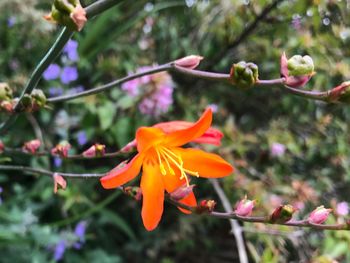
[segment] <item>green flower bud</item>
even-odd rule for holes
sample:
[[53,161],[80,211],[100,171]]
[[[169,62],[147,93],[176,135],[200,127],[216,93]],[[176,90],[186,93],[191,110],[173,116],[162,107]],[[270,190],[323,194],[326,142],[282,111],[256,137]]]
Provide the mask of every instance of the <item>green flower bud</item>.
[[8,85],[7,83],[0,83],[0,101],[5,100],[11,100],[12,98],[13,93],[11,89]]
[[247,63],[244,61],[242,61],[238,63],[233,65],[230,72],[230,77],[234,84],[241,88],[248,88],[254,85],[258,80],[258,66],[253,63]]
[[295,55],[287,61],[287,65],[289,76],[299,76],[312,75],[314,72],[314,65],[313,61],[311,57],[307,55],[302,57],[301,55]]
[[42,107],[46,105],[47,98],[46,97],[42,90],[38,89],[34,89],[31,94],[31,96],[33,100],[33,104],[35,104],[40,107]]

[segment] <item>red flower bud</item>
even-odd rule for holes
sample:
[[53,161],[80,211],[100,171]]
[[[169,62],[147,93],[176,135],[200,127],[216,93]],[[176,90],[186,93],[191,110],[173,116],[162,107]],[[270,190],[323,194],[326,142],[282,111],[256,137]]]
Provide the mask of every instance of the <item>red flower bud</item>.
[[186,197],[191,193],[192,193],[193,189],[195,186],[196,185],[192,185],[186,186],[188,185],[184,185],[179,187],[169,194],[171,198],[177,201],[179,201]]
[[64,158],[68,156],[68,151],[70,150],[71,146],[68,142],[61,142],[61,143],[57,145],[51,150],[51,154],[56,156],[60,156],[60,157]]
[[325,206],[320,206],[318,207],[312,211],[308,219],[310,223],[317,224],[321,224],[326,221],[328,217],[332,210],[333,209],[327,209],[323,207]]
[[245,197],[245,198],[239,201],[236,207],[235,213],[240,216],[249,216],[251,215],[256,202],[255,200],[248,200],[246,196]]
[[196,212],[198,213],[202,213],[207,212],[211,213],[214,209],[216,205],[216,202],[213,200],[202,200],[196,208]]
[[270,217],[270,221],[273,223],[284,223],[289,221],[292,217],[292,216],[297,209],[292,206],[293,205],[281,205],[277,208],[276,208]]
[[203,57],[195,55],[192,55],[179,59],[175,61],[175,65],[181,67],[189,69],[195,69],[200,63],[200,62],[203,58]]
[[63,189],[64,190],[66,189],[67,183],[65,179],[60,175],[61,174],[56,173],[53,175],[54,183],[54,193],[56,194],[58,190],[59,187]]
[[81,154],[85,157],[89,157],[104,156],[105,152],[105,145],[99,144],[95,144]]
[[36,140],[32,140],[25,143],[22,148],[23,151],[28,152],[32,154],[35,154],[40,147],[41,145],[41,141],[38,139],[34,139]]

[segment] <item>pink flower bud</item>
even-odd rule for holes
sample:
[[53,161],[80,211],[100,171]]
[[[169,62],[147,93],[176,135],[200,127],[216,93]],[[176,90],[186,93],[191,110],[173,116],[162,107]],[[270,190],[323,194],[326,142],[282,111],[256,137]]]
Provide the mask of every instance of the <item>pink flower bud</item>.
[[135,148],[136,148],[137,142],[136,144],[136,140],[134,140],[130,142],[121,149],[120,151],[124,153],[128,152]]
[[251,215],[256,202],[256,200],[248,200],[246,196],[245,197],[245,198],[239,201],[236,207],[235,213],[240,216],[249,216]]
[[3,152],[5,148],[5,147],[4,143],[0,140],[0,154],[3,153]]
[[60,156],[60,157],[64,158],[68,156],[68,151],[70,150],[71,146],[68,142],[61,142],[61,143],[57,145],[51,150],[51,154],[56,156]]
[[70,15],[70,17],[76,26],[78,31],[81,31],[87,21],[86,12],[84,8],[83,9],[80,4],[76,6],[73,11]]
[[65,179],[60,175],[61,174],[56,173],[53,175],[54,183],[54,193],[56,194],[58,190],[59,187],[63,189],[64,190],[66,189],[67,183]]
[[200,63],[200,62],[203,58],[203,57],[195,55],[192,55],[176,60],[175,63],[176,66],[185,68],[190,69],[195,69]]
[[41,145],[41,141],[38,139],[34,139],[36,140],[32,140],[25,143],[22,148],[23,151],[28,152],[32,154],[35,154],[40,147]]
[[308,219],[310,223],[317,224],[321,224],[326,221],[328,217],[332,210],[333,209],[326,209],[323,205],[316,208],[316,209],[312,211]]
[[14,103],[10,101],[2,101],[0,104],[0,109],[1,109],[6,112],[9,113],[13,113],[14,109]]
[[169,194],[171,198],[177,201],[179,201],[186,197],[191,193],[192,193],[193,189],[195,185],[189,185],[191,186],[184,185],[179,187]]
[[81,154],[85,157],[89,157],[104,156],[105,152],[105,145],[99,144],[95,144]]

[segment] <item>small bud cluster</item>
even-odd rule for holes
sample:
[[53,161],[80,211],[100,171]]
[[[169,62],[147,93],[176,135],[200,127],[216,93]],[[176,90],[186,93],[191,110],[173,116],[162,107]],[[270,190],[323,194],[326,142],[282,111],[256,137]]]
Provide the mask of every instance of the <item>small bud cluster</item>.
[[58,156],[64,158],[68,156],[68,153],[71,147],[71,146],[68,142],[64,141],[58,144],[52,149],[51,150],[51,154],[55,156]]
[[[19,107],[17,107],[17,111],[22,112],[33,112],[38,110],[46,106],[46,102],[47,100],[45,95],[42,90],[34,89],[31,94],[25,94],[20,102]],[[19,98],[13,98],[13,93],[11,88],[5,83],[0,83],[0,110],[9,113],[13,113],[16,106],[19,102]]]
[[47,20],[67,27],[73,31],[81,31],[87,21],[86,12],[82,7],[79,0],[54,0],[50,14],[44,17]]
[[258,80],[258,66],[255,64],[250,62],[248,63],[244,62],[246,61],[242,61],[234,65],[231,68],[230,73],[231,81],[240,88],[249,88],[253,86]]

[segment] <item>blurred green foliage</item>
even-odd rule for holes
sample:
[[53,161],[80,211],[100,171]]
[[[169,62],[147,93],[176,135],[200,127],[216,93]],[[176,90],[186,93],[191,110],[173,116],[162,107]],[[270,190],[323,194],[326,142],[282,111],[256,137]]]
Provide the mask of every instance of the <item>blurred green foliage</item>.
[[[107,144],[107,151],[115,151],[132,140],[137,127],[173,119],[195,120],[208,104],[217,104],[218,110],[214,117],[214,124],[226,133],[221,148],[207,148],[218,152],[237,167],[236,175],[220,180],[233,205],[246,194],[259,201],[255,214],[268,214],[281,203],[290,203],[301,208],[295,217],[303,218],[319,204],[334,208],[341,201],[350,202],[350,147],[350,111],[348,105],[330,105],[295,97],[276,87],[263,87],[241,90],[227,84],[204,81],[173,73],[172,77],[176,85],[173,104],[169,112],[156,118],[142,115],[138,109],[139,100],[129,96],[119,88],[101,94],[54,105],[49,109],[31,115],[22,114],[8,134],[1,139],[9,147],[21,147],[25,141],[42,137],[47,148],[67,139],[73,146],[73,152],[81,152],[96,142]],[[79,85],[88,89],[121,77],[143,65],[161,64],[191,54],[198,54],[206,57],[199,69],[228,73],[232,64],[242,60],[254,62],[259,66],[259,77],[265,80],[279,77],[279,58],[284,50],[290,58],[294,54],[309,55],[314,59],[316,75],[304,89],[327,90],[350,78],[350,7],[348,1],[323,0],[297,1],[281,1],[262,17],[258,17],[273,2],[269,0],[253,1],[179,1],[141,1],[124,1],[89,22],[81,33],[73,35],[78,44],[79,59],[74,65],[78,67],[79,77],[72,85],[65,85],[57,81],[41,81],[39,87],[50,97],[49,89],[57,86],[66,92]],[[0,240],[1,262],[54,262],[54,249],[61,239],[68,242],[62,262],[234,262],[238,261],[234,238],[231,234],[228,222],[213,218],[181,215],[175,207],[167,206],[161,223],[156,231],[148,233],[143,228],[140,217],[140,204],[116,191],[108,191],[101,188],[98,180],[68,179],[68,189],[54,196],[52,179],[42,176],[29,176],[16,172],[1,172]],[[17,95],[22,89],[32,70],[54,41],[59,30],[41,17],[50,10],[50,1],[38,0],[1,0],[0,5],[0,82],[8,82]],[[251,262],[350,262],[350,233],[259,225],[244,223],[243,230]],[[63,161],[60,167],[49,157],[31,158],[20,155],[1,156],[0,163],[22,165],[68,172],[106,172],[125,158],[88,161]],[[87,222],[86,239],[81,249],[77,250],[71,245],[78,239],[74,234],[74,226],[83,219]],[[201,198],[217,198],[209,183],[198,179],[196,193]],[[84,131],[87,142],[79,144],[79,134]],[[329,222],[340,222],[343,218],[337,215],[330,217]],[[60,56],[55,63],[64,64],[66,59]],[[279,154],[273,152],[275,146],[284,148]]]

